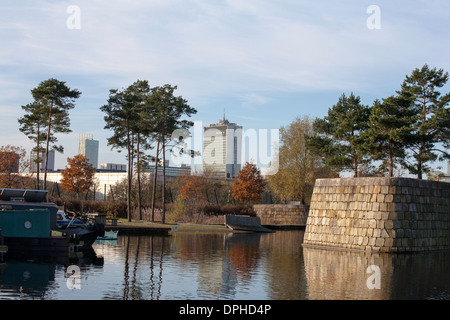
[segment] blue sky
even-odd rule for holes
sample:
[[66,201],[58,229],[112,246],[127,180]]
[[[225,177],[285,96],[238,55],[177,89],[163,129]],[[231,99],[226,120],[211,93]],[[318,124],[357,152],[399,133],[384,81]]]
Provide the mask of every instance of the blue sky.
[[[65,149],[64,154],[56,154],[56,168],[64,168],[67,159],[78,152],[78,133],[92,133],[100,143],[99,163],[110,162],[125,163],[123,152],[111,151],[105,140],[111,134],[104,129],[103,115],[99,109],[107,100],[109,89],[126,87],[138,79],[145,79],[153,86],[169,83],[178,86],[177,94],[181,95],[199,112],[191,119],[207,125],[220,119],[225,109],[228,119],[241,125],[246,129],[276,129],[287,125],[299,116],[323,117],[342,93],[360,95],[364,104],[371,105],[374,99],[387,97],[398,90],[406,74],[425,64],[450,71],[449,1],[373,1],[225,0],[167,0],[127,1],[117,0],[27,1],[1,0],[0,5],[0,107],[2,133],[0,145],[12,144],[31,149],[31,142],[19,130],[17,119],[23,114],[20,106],[32,102],[30,90],[46,79],[54,77],[81,91],[82,95],[70,113],[72,134],[58,136]],[[367,21],[373,15],[366,10],[371,5],[377,5],[380,10],[380,29],[368,29]],[[79,28],[68,28],[74,12],[66,10],[73,5],[79,7]],[[449,85],[442,91],[449,92]]]

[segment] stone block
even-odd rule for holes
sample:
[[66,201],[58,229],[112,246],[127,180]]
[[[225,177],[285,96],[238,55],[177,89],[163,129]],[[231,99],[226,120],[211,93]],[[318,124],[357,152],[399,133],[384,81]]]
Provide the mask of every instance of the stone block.
[[450,249],[450,183],[437,182],[404,178],[347,178],[343,179],[321,179],[316,181],[314,192],[317,196],[313,194],[309,216],[314,216],[318,219],[308,218],[307,224],[312,226],[305,230],[304,245],[316,245],[320,244],[336,248],[346,248],[384,252],[406,252],[414,250],[433,250],[437,248],[444,249]]

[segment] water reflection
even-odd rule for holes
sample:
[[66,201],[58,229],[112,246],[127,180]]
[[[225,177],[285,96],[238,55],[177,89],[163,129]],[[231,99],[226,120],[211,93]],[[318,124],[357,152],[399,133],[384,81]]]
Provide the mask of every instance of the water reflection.
[[[303,252],[307,285],[308,299],[325,299],[340,300],[345,299],[356,300],[381,300],[424,299],[450,299],[450,278],[447,272],[450,265],[450,252],[441,252],[414,254],[379,254],[305,248]],[[369,266],[375,266],[379,268],[379,289],[372,286],[371,277],[376,275],[370,270]]]
[[268,235],[262,238],[261,245],[266,257],[265,270],[267,281],[267,298],[273,300],[289,300],[306,299],[306,284],[303,259],[303,250],[302,246],[304,231],[284,231]]
[[[142,300],[146,299],[155,300],[160,299],[161,295],[163,264],[164,253],[171,251],[167,247],[167,242],[165,237],[157,237],[129,236],[119,237],[119,246],[124,248],[123,275],[123,280],[120,300]],[[109,299],[117,299],[116,295],[105,297]]]
[[[181,232],[169,238],[159,237],[127,236],[119,238],[118,246],[124,249],[123,256],[123,264],[122,299],[301,299],[305,298],[305,284],[301,242],[303,238],[303,232],[295,231],[287,231],[275,234],[246,234]],[[107,298],[118,298],[117,294]],[[148,275],[148,279],[144,279],[144,275]],[[109,251],[105,256],[112,255]]]
[[89,269],[93,267],[101,267],[103,264],[103,257],[98,257],[91,247],[82,251],[74,252],[65,256],[50,254],[52,253],[40,254],[29,252],[8,252],[5,256],[5,263],[0,266],[0,299],[47,299],[55,292],[57,283],[56,279],[59,272],[65,278],[64,273],[68,266],[72,265],[76,265],[80,267],[80,271],[84,273],[89,273]]
[[[450,299],[450,278],[446,273],[450,266],[450,253],[393,254],[374,254],[306,248],[301,247],[304,231],[278,231],[270,234],[246,234],[179,232],[171,236],[130,236],[120,235],[116,241],[98,241],[93,245],[92,252],[62,261],[28,256],[21,260],[17,257],[7,257],[5,267],[0,269],[0,299],[68,299],[72,300],[105,299],[113,300],[208,299],[278,300],[323,299]],[[71,290],[66,286],[67,276],[65,271],[69,265],[79,266],[81,273],[81,285],[79,290]],[[380,289],[368,288],[368,278],[372,275],[366,271],[369,266],[378,266],[380,273]]]

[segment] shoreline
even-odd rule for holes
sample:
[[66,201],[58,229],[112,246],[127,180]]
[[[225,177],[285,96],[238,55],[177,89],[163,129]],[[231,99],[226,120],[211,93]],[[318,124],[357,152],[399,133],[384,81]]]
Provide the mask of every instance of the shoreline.
[[[229,229],[225,224],[206,224],[184,223],[168,223],[164,224],[159,222],[133,221],[131,222],[118,220],[117,225],[107,224],[105,226],[105,231],[114,230],[118,230],[120,234],[166,234],[180,232],[205,232],[248,233],[253,231],[237,230]],[[304,230],[306,226],[298,225],[261,225],[264,227],[275,231],[294,230]]]

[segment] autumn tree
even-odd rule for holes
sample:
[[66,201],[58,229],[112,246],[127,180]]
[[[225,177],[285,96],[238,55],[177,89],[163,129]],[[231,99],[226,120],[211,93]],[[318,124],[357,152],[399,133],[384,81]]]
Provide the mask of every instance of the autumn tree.
[[232,195],[235,200],[246,202],[255,202],[260,201],[261,195],[264,191],[266,184],[266,182],[262,176],[260,171],[254,163],[246,162],[244,166],[238,173],[235,179],[232,184]]
[[0,146],[0,188],[31,188],[31,179],[24,172],[29,168],[29,163],[26,159],[26,151],[24,148],[10,145],[5,146]]
[[183,176],[178,179],[177,184],[179,185],[178,190],[180,195],[183,200],[188,200],[193,203],[214,203],[219,204],[220,200],[224,197],[221,191],[227,184],[225,180],[221,180],[214,178],[214,171],[206,169],[201,172]]
[[322,163],[321,157],[311,152],[306,145],[305,137],[314,135],[313,125],[313,121],[307,117],[298,118],[286,127],[281,127],[280,132],[280,142],[279,151],[277,157],[278,170],[275,174],[268,177],[270,189],[279,200],[284,201],[300,201],[304,204],[308,204],[313,190],[315,179],[330,177],[332,174],[331,170]]
[[80,154],[66,160],[68,164],[62,173],[61,187],[67,192],[75,194],[78,200],[80,194],[86,192],[93,186],[94,182],[95,169],[89,162],[86,156]]

